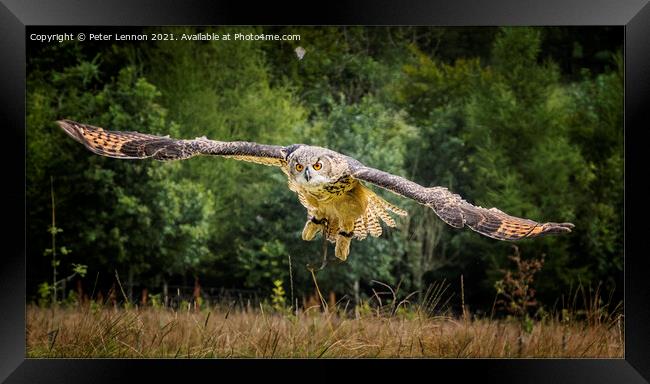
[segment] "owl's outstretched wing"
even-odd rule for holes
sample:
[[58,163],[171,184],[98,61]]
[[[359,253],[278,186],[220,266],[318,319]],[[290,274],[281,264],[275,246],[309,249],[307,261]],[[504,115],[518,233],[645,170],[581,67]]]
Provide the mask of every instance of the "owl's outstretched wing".
[[570,223],[539,223],[532,220],[511,216],[495,208],[488,209],[472,205],[464,200],[458,194],[454,194],[444,187],[433,187],[427,188],[402,177],[365,166],[352,158],[349,164],[351,175],[356,179],[368,182],[397,194],[414,200],[423,205],[432,208],[439,217],[448,224],[457,228],[461,228],[466,225],[475,231],[489,237],[501,240],[515,240],[570,232],[574,225]]
[[191,140],[182,140],[170,138],[166,136],[159,136],[134,132],[108,131],[101,128],[68,120],[59,120],[58,124],[65,132],[88,149],[97,154],[110,157],[126,159],[140,159],[151,158],[157,160],[180,160],[199,155],[214,155],[266,165],[282,167],[286,166],[285,155],[286,157],[285,147],[259,144],[250,142],[225,142],[199,138]]

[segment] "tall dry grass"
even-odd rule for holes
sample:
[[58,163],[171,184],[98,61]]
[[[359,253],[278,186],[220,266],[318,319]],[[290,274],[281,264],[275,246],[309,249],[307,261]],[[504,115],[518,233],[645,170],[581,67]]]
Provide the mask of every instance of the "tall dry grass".
[[571,320],[558,316],[535,322],[530,333],[524,332],[518,320],[454,318],[445,315],[437,316],[410,308],[382,311],[375,309],[356,311],[356,316],[337,310],[322,311],[319,306],[289,314],[266,311],[262,308],[245,308],[231,309],[215,307],[197,312],[188,309],[179,311],[162,308],[123,309],[119,308],[46,308],[27,306],[27,358],[49,357],[188,358],[382,358],[389,357],[412,358],[474,358],[485,357],[508,358],[532,357],[623,358],[623,319],[619,316],[596,322]]

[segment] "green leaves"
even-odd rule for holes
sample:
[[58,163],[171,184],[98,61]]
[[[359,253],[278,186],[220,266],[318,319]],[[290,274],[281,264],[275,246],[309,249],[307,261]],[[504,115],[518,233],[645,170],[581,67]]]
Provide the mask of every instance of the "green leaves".
[[37,286],[38,298],[39,306],[43,307],[44,306],[51,300],[52,290],[53,292],[53,287],[47,282],[42,282]]
[[72,265],[73,267],[73,272],[81,276],[81,277],[85,277],[85,276],[87,272],[87,265],[73,263]]
[[274,286],[272,290],[272,302],[273,308],[277,311],[282,311],[286,310],[286,294],[282,284],[282,280],[274,280],[273,283]]
[[55,235],[55,234],[63,232],[63,229],[59,228],[55,226],[49,226],[48,229],[48,233],[52,234],[50,235]]
[[99,79],[99,69],[100,55],[98,54],[90,61],[84,61],[86,60],[79,61],[77,65],[65,68],[62,72],[54,72],[52,75],[52,82],[57,85],[64,85],[71,82],[80,82],[83,87],[87,87],[90,83]]

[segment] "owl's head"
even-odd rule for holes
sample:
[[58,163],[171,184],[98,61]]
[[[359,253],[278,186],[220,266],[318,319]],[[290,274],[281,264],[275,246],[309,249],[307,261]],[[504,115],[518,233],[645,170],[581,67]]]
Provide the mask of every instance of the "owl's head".
[[305,146],[297,149],[287,157],[290,177],[298,184],[307,187],[315,187],[324,184],[336,181],[339,177],[334,177],[333,166],[334,159],[331,153],[324,148]]

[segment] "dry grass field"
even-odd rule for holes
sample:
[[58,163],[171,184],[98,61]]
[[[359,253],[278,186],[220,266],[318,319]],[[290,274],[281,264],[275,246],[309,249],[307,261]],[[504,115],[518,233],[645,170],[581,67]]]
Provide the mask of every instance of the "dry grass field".
[[30,305],[27,309],[27,358],[71,357],[82,358],[102,357],[111,358],[391,358],[476,358],[483,357],[506,358],[566,358],[623,358],[624,325],[620,315],[600,321],[562,319],[550,316],[541,321],[534,321],[526,331],[519,320],[440,316],[435,316],[413,308],[396,311],[381,311],[377,309],[349,312],[325,310],[318,306],[292,313],[253,308],[232,309],[215,307],[198,311],[188,309],[178,311],[162,308],[63,308],[46,308]]

